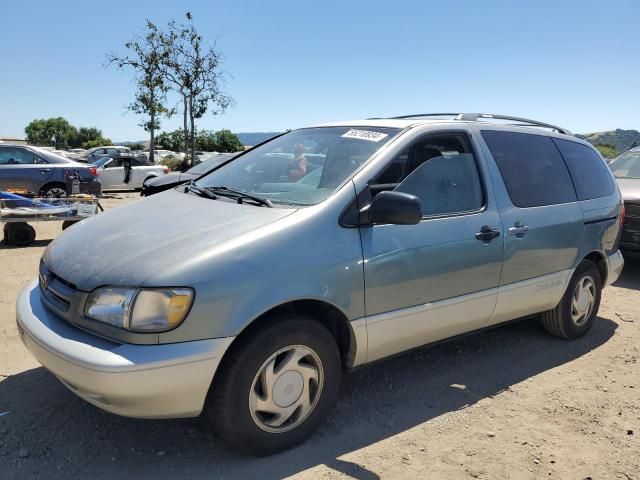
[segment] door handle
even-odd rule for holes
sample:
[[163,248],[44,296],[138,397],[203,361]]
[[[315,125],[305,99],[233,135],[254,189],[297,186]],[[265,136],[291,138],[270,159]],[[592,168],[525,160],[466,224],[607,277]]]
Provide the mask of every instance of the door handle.
[[519,221],[514,224],[514,226],[509,228],[508,231],[509,234],[518,238],[522,238],[528,231],[529,227],[525,225],[524,225]]
[[476,239],[484,242],[488,242],[500,235],[500,231],[492,228],[486,225],[481,228],[481,230],[474,235]]
[[50,172],[51,169],[42,169],[41,168],[40,173],[44,173],[42,174]]

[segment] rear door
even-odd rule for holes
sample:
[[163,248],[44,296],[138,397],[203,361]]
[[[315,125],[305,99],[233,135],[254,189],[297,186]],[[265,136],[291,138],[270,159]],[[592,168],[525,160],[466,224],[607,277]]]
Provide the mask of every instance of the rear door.
[[488,156],[494,160],[490,167],[503,225],[504,257],[497,304],[491,323],[496,323],[554,308],[561,298],[580,252],[584,235],[584,220],[569,171],[558,149],[549,135],[525,133],[504,130],[480,129]]

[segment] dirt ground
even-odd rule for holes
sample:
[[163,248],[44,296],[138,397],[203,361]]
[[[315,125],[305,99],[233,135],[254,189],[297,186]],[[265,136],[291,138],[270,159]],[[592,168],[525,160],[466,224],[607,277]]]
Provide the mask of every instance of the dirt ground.
[[[221,446],[200,419],[162,421],[134,420],[107,414],[75,397],[31,357],[19,340],[15,322],[15,299],[21,286],[36,276],[39,258],[49,241],[59,233],[59,223],[37,225],[38,241],[31,247],[19,249],[0,247],[0,479],[41,478],[45,479],[188,478],[353,478],[358,480],[420,478],[447,479],[640,479],[640,264],[628,262],[620,280],[603,294],[600,316],[590,333],[579,341],[567,342],[547,336],[535,320],[519,322],[357,369],[345,379],[337,408],[317,434],[299,448],[268,458],[249,458]],[[118,194],[102,202],[108,209],[137,199],[136,194]]]

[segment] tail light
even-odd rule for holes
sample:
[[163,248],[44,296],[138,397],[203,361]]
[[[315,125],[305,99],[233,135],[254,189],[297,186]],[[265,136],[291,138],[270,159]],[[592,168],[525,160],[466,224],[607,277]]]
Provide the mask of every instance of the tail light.
[[620,225],[624,225],[625,221],[626,211],[624,203],[623,202],[622,207],[620,213]]
[[98,177],[98,174],[97,167],[93,166],[94,167],[88,167],[89,172],[90,172],[93,177]]
[[169,172],[169,168],[166,166],[164,166],[163,169],[164,174],[168,174]]

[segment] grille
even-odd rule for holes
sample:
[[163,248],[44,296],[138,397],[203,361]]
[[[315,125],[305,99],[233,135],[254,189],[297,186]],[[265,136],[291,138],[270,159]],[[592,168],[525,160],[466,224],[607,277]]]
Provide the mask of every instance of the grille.
[[65,280],[47,268],[45,264],[41,262],[39,272],[39,277],[40,289],[42,293],[42,299],[45,306],[64,319],[73,322],[73,318],[78,318],[78,313],[81,313],[86,293],[78,290],[74,284]]

